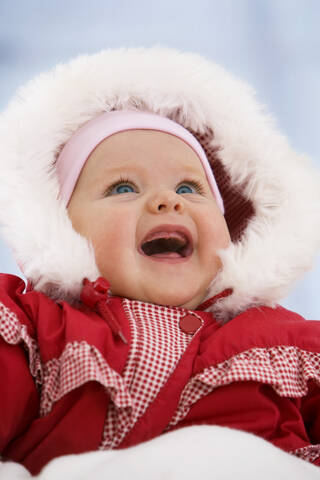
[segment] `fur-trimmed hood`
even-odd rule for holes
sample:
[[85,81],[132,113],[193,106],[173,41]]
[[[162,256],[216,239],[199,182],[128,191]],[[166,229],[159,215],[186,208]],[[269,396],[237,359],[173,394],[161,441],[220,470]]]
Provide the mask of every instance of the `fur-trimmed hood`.
[[55,168],[57,154],[70,137],[82,124],[104,111],[124,109],[142,109],[169,117],[192,131],[201,142],[211,163],[226,205],[226,219],[234,242],[221,254],[223,268],[211,285],[208,298],[227,288],[233,288],[233,294],[215,304],[215,314],[225,320],[251,306],[263,304],[273,306],[288,293],[293,284],[311,265],[320,245],[320,176],[307,158],[292,151],[285,138],[276,131],[273,120],[256,101],[252,89],[217,66],[196,55],[157,47],[150,48],[106,50],[94,55],[85,55],[36,78],[19,91],[0,118],[0,163],[1,167],[0,218],[2,232],[23,272],[36,288],[55,299],[77,300],[84,276],[94,281],[99,275],[92,248],[85,239],[74,231],[64,206],[57,198],[59,189]]

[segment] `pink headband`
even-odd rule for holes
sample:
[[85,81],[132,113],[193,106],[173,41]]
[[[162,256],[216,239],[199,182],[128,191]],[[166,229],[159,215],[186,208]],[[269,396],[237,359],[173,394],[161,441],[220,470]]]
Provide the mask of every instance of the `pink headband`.
[[165,117],[153,113],[137,111],[115,111],[111,112],[105,112],[86,123],[75,132],[63,148],[57,159],[56,166],[60,187],[60,196],[68,206],[71,196],[79,176],[84,165],[89,156],[96,147],[105,139],[116,133],[124,131],[140,129],[161,131],[175,136],[181,139],[193,149],[198,156],[205,171],[208,183],[220,209],[224,214],[224,208],[223,201],[209,163],[202,147],[195,137],[187,130],[179,124]]

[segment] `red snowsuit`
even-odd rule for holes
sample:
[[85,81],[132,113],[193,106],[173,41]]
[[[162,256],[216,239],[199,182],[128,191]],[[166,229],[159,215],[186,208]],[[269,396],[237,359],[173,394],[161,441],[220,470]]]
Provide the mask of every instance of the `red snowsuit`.
[[268,440],[278,447],[320,465],[320,321],[306,321],[298,315],[282,308],[251,308],[223,326],[218,324],[211,313],[149,304],[117,297],[110,297],[108,304],[129,344],[114,335],[107,320],[86,306],[72,307],[67,302],[57,303],[37,291],[24,292],[24,281],[12,275],[0,275],[0,376],[2,384],[0,403],[0,441],[3,458],[23,463],[32,473],[36,473],[51,459],[60,455],[109,448],[124,448],[152,438],[172,429],[195,424],[208,424],[226,426],[251,432]]

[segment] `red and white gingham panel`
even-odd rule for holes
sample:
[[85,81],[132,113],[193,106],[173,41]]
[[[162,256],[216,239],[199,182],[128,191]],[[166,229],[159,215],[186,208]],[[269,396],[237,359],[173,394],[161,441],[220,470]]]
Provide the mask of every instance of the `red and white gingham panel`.
[[[131,412],[118,409],[115,405],[110,405],[105,425],[103,440],[100,449],[116,448],[128,432],[132,429],[136,422],[144,413],[171,375],[194,335],[187,334],[179,329],[179,320],[189,312],[185,310],[172,308],[123,299],[123,307],[129,319],[132,336],[132,342],[127,361],[123,373],[123,378],[132,398],[133,408]],[[202,319],[196,315],[200,319],[202,324]]]
[[303,397],[308,393],[307,381],[313,379],[320,383],[320,353],[309,352],[293,346],[277,346],[269,348],[254,348],[236,355],[221,363],[206,369],[191,379],[182,392],[178,407],[167,429],[175,425],[185,417],[194,403],[218,387],[239,381],[253,381],[268,384],[276,391],[279,396],[293,397]]
[[97,348],[82,341],[76,342],[68,343],[59,359],[54,359],[47,362],[44,366],[43,371],[44,375],[40,406],[40,415],[43,416],[50,412],[55,402],[71,391],[92,380],[97,381],[106,388],[111,399],[117,407],[131,410],[132,405],[130,396],[122,378],[118,373],[112,370],[102,355]]
[[29,359],[29,366],[31,374],[35,379],[38,386],[42,383],[42,371],[40,357],[37,344],[30,336],[27,332],[27,327],[21,323],[15,313],[8,309],[4,304],[0,303],[0,334],[7,343],[13,345],[17,345],[22,342],[24,347],[27,350]]
[[293,451],[289,452],[290,453],[304,460],[308,461],[312,463],[320,457],[320,444],[316,444],[318,445],[311,445],[297,449]]

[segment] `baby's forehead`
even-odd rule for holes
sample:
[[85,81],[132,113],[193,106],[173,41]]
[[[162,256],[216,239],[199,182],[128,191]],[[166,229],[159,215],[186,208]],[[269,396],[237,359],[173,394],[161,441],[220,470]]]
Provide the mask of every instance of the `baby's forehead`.
[[90,155],[87,161],[87,172],[90,170],[112,172],[116,173],[125,170],[147,171],[151,168],[155,173],[160,170],[167,169],[168,174],[175,171],[188,173],[203,176],[205,173],[199,157],[195,151],[181,139],[170,134],[163,132],[151,130],[129,130],[131,131],[120,132],[105,139],[100,143]]

